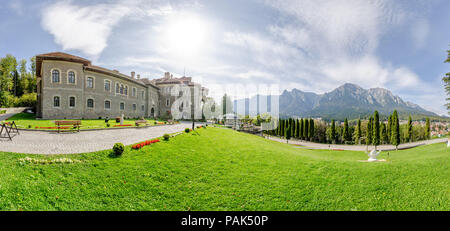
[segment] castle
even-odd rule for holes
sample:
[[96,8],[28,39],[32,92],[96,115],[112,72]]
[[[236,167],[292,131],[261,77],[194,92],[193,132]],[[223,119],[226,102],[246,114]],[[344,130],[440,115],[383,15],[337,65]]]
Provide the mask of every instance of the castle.
[[[131,71],[130,76],[123,74],[116,70],[111,70],[101,67],[92,65],[91,61],[80,57],[60,52],[36,55],[37,95],[37,106],[36,113],[38,118],[47,119],[95,119],[107,117],[111,118],[123,115],[130,118],[171,118],[174,113],[173,108],[177,108],[177,113],[181,113],[181,119],[189,119],[196,114],[201,113],[200,103],[193,101],[203,101],[206,97],[209,90],[194,82],[191,77],[174,77],[168,72],[161,78],[152,80],[143,78]],[[182,85],[184,91],[179,90]]]

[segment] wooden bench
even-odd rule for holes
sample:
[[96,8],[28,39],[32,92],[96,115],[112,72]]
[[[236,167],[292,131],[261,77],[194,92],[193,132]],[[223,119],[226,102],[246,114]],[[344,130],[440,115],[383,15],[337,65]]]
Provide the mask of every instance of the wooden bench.
[[136,126],[139,126],[143,124],[143,125],[147,125],[148,123],[148,121],[146,120],[136,120],[135,123]]
[[58,132],[59,134],[61,129],[69,129],[72,127],[62,127],[65,125],[72,125],[74,129],[75,127],[79,133],[80,130],[81,122],[82,121],[54,121],[55,125],[57,126]]

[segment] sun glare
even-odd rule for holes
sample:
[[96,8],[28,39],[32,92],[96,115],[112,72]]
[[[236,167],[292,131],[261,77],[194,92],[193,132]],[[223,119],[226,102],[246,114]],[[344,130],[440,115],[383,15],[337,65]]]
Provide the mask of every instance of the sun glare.
[[175,52],[179,54],[179,55],[188,56],[196,54],[202,51],[204,45],[207,39],[208,29],[206,23],[199,18],[195,16],[191,15],[180,15],[173,19],[174,20],[169,21],[165,29],[166,31],[165,41],[166,47],[170,52]]

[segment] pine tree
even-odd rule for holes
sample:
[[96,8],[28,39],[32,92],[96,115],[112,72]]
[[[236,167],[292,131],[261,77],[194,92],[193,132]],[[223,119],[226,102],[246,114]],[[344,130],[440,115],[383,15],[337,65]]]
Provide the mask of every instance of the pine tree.
[[376,146],[380,144],[380,129],[379,116],[378,111],[375,111],[374,114],[373,125],[372,129],[373,129],[372,143],[375,147],[375,151],[376,150]]
[[309,140],[309,123],[308,119],[305,118],[304,123],[304,137],[306,141]]
[[295,119],[291,119],[291,126],[290,124],[291,128],[291,137],[295,137],[295,127],[296,127],[295,123]]
[[391,114],[388,119],[388,123],[386,128],[387,132],[386,134],[387,136],[388,143],[390,143],[390,140],[392,132],[391,128],[392,126],[392,114]]
[[314,134],[315,136],[314,131],[314,120],[311,118],[309,122],[309,135],[310,141],[314,141]]
[[410,115],[408,119],[407,130],[407,140],[408,142],[412,142],[413,141],[412,138],[413,137],[412,130],[412,119]]
[[296,138],[300,139],[300,121],[301,120],[297,119],[296,128]]
[[344,142],[349,141],[350,141],[350,135],[348,123],[348,119],[346,118],[345,117],[343,132],[343,137],[342,137],[344,141]]
[[391,138],[391,144],[397,147],[395,148],[398,149],[398,145],[400,144],[400,128],[398,116],[397,110],[394,110],[393,114],[392,115],[392,120],[391,133],[392,131]]
[[[442,79],[444,83],[446,93],[449,98],[446,98],[447,101],[450,101],[450,72],[448,74],[447,72],[444,78]],[[447,50],[448,54],[447,58],[445,62],[448,63],[450,63],[450,50]],[[448,114],[449,113],[450,115],[450,103],[447,103],[446,106],[447,106],[447,110],[449,110]]]
[[331,125],[331,139],[332,143],[335,143],[336,131],[335,122],[336,121],[332,120]]
[[366,145],[370,145],[372,142],[372,136],[373,132],[372,127],[373,123],[373,119],[374,118],[370,117],[367,125],[366,136]]
[[431,131],[430,123],[430,119],[428,118],[426,118],[426,122],[425,133],[426,139],[430,139]]

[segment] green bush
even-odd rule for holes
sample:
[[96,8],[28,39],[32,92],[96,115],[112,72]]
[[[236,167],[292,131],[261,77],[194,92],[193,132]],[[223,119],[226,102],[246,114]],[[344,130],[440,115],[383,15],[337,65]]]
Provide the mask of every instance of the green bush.
[[110,124],[108,123],[107,122],[106,127],[110,127]]
[[170,136],[169,134],[164,134],[163,137],[164,140],[167,141],[169,140]]
[[6,112],[6,110],[0,110],[0,114],[5,114]]
[[124,150],[124,145],[121,143],[116,143],[113,148],[113,154],[116,156],[121,156],[123,154]]
[[186,133],[189,133],[190,131],[189,127],[188,129],[187,127],[185,130]]

